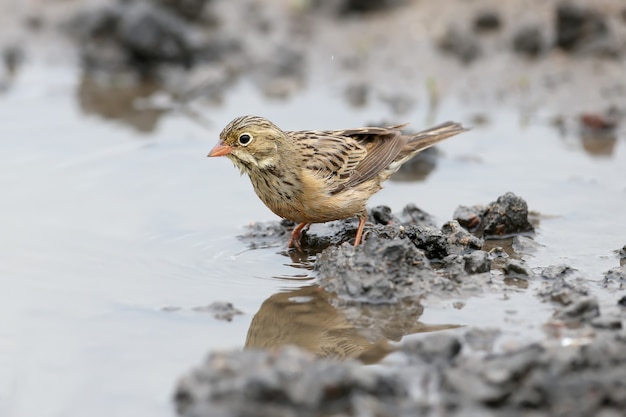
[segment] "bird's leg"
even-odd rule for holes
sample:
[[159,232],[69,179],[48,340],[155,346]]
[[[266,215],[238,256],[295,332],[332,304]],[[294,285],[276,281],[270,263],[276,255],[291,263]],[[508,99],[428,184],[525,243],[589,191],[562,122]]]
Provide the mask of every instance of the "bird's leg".
[[366,214],[359,216],[359,223],[354,244],[355,247],[359,245],[361,242],[363,232],[367,218],[367,214]]
[[293,229],[290,239],[288,243],[288,248],[295,246],[297,250],[301,252],[302,251],[301,244],[300,239],[301,241],[302,232],[304,229],[308,229],[310,225],[310,223],[301,223]]

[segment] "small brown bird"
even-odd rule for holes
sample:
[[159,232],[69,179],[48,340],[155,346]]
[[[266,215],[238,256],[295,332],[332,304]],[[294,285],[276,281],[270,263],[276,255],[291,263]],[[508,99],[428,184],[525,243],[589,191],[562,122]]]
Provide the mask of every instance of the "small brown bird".
[[303,229],[313,223],[319,223],[359,216],[359,223],[354,245],[360,244],[367,216],[366,204],[370,197],[382,188],[381,183],[389,178],[405,162],[419,152],[447,138],[467,130],[457,123],[448,122],[413,135],[403,135],[401,130],[405,125],[399,125],[386,128],[374,127],[327,131],[283,131],[270,121],[261,117],[248,115],[236,118],[227,125],[220,134],[220,140],[210,152],[208,157],[227,156],[242,173],[248,174],[256,193],[268,208],[281,217],[299,223],[293,230],[288,246],[301,249],[300,240]]

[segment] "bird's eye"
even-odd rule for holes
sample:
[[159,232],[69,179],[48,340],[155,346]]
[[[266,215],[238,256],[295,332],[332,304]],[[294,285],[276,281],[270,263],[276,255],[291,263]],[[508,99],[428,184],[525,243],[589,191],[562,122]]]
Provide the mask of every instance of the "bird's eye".
[[240,144],[243,146],[247,146],[252,140],[252,136],[248,133],[243,133],[239,136],[238,140],[239,144]]

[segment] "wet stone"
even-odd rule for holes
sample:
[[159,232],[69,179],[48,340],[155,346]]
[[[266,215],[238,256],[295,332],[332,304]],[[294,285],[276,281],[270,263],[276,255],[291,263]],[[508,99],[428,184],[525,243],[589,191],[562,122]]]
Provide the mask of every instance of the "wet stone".
[[527,26],[520,29],[515,33],[512,46],[514,51],[521,54],[531,57],[536,57],[546,50],[546,46],[542,29],[538,26]]
[[249,244],[249,248],[259,248],[273,246],[285,241],[286,237],[289,236],[291,231],[295,225],[293,222],[285,220],[278,222],[255,222],[248,225],[244,233],[238,237]]
[[403,209],[399,217],[404,225],[415,225],[436,228],[437,226],[436,222],[433,216],[425,212],[413,204],[407,204]]
[[460,205],[455,211],[453,215],[453,219],[459,222],[461,226],[470,231],[476,231],[480,225],[482,216],[484,209],[482,206],[473,206],[469,207]]
[[552,280],[561,279],[569,275],[576,270],[567,265],[561,264],[559,265],[552,265],[547,267],[543,269],[540,275],[543,279]]
[[605,285],[617,283],[621,283],[622,284],[626,283],[626,266],[616,267],[611,269],[605,273],[604,277],[604,281]]
[[371,13],[394,8],[406,4],[406,0],[343,0],[331,2],[323,0],[313,0],[309,2],[313,8],[325,10],[340,16],[355,14]]
[[509,192],[504,195],[499,197],[496,201],[489,204],[486,209],[483,218],[484,232],[484,236],[489,237],[503,237],[515,234],[534,232],[534,228],[528,218],[528,206],[525,200]]
[[510,258],[505,261],[504,268],[504,272],[508,275],[521,275],[527,277],[533,276],[534,275],[532,271],[528,265],[524,261]]
[[448,237],[448,242],[453,245],[459,245],[465,248],[476,249],[481,249],[484,243],[484,241],[470,233],[460,225],[458,221],[453,220],[445,223],[441,228],[441,232]]
[[488,253],[484,251],[479,250],[477,251],[473,251],[472,253],[463,255],[464,263],[464,270],[469,274],[475,274],[480,273],[489,272],[491,267],[491,261],[490,257]]
[[561,309],[556,311],[554,315],[555,318],[567,321],[589,321],[599,316],[600,312],[598,302],[595,297],[580,297],[570,304]]
[[556,13],[556,45],[565,51],[615,57],[619,54],[619,46],[611,31],[605,17],[599,12],[590,8],[567,1],[563,1],[557,6]]
[[368,214],[369,216],[375,223],[385,225],[390,224],[398,219],[394,216],[390,207],[380,205],[382,206],[377,206],[371,209]]
[[191,35],[185,25],[184,21],[173,14],[168,13],[159,8],[151,7],[143,3],[138,3],[131,6],[122,13],[118,29],[116,34],[120,42],[129,52],[132,59],[141,62],[161,61],[180,62],[187,67],[192,66],[192,52]]
[[497,31],[502,25],[500,15],[494,10],[488,10],[482,12],[475,17],[473,25],[476,32],[480,32]]
[[593,327],[601,329],[614,330],[619,330],[623,328],[622,320],[618,317],[613,317],[601,316],[593,319],[590,323]]
[[405,229],[405,234],[417,248],[422,249],[428,259],[442,259],[451,253],[448,238],[441,231],[429,227],[417,226],[407,226]]
[[587,289],[561,277],[557,277],[551,280],[551,284],[546,288],[540,291],[538,295],[543,298],[560,304],[566,306],[572,304],[575,300],[588,295]]

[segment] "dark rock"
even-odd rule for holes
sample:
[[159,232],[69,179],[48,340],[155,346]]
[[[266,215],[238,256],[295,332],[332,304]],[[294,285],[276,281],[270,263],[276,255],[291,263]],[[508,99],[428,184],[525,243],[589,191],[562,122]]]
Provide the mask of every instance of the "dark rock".
[[554,315],[555,318],[567,321],[589,321],[599,316],[600,312],[597,299],[593,297],[581,297],[570,304],[561,309],[556,311]]
[[331,2],[323,0],[312,0],[308,3],[315,9],[319,9],[327,11],[340,16],[347,15],[369,13],[382,11],[400,6],[406,3],[406,0],[343,0]]
[[524,261],[510,258],[505,261],[504,268],[504,272],[508,275],[519,275],[527,277],[534,275],[532,271]]
[[487,10],[489,11],[484,11],[476,16],[473,24],[475,31],[480,32],[485,32],[499,30],[502,24],[500,16],[495,10]]
[[482,215],[484,211],[484,207],[480,206],[458,206],[455,211],[453,215],[453,219],[458,221],[461,226],[470,231],[474,231],[477,230],[481,223]]
[[342,11],[345,13],[357,13],[370,12],[387,9],[401,5],[407,2],[404,0],[343,0],[343,4]]
[[532,25],[534,26],[529,26],[523,27],[516,32],[513,39],[513,51],[532,57],[536,57],[542,53],[546,48],[543,32],[541,27]]
[[483,233],[485,237],[506,237],[514,234],[534,232],[534,228],[528,218],[528,207],[526,201],[510,192],[504,195],[499,197],[496,201],[489,204],[485,211],[483,219],[484,231]]
[[388,206],[381,206],[383,205],[374,207],[370,210],[369,215],[373,220],[374,222],[379,224],[386,225],[391,223],[397,220]]
[[22,48],[17,45],[11,45],[6,47],[2,51],[2,59],[7,72],[10,74],[14,74],[18,69],[24,60],[24,52]]
[[479,41],[476,38],[472,33],[466,31],[462,31],[454,27],[450,27],[444,36],[439,41],[438,45],[441,50],[455,56],[464,63],[468,64],[476,60],[482,53]]
[[83,63],[88,70],[96,70],[114,74],[132,71],[144,76],[161,75],[158,71],[163,64],[181,66],[187,69],[199,62],[216,61],[240,51],[241,47],[239,41],[227,38],[218,31],[206,31],[208,23],[203,21],[201,26],[197,20],[204,14],[198,13],[191,17],[191,13],[204,8],[206,1],[199,0],[125,1],[121,0],[99,8],[89,9],[73,17],[66,27],[79,44]]
[[626,266],[616,267],[611,269],[605,273],[604,281],[605,285],[614,283],[618,283],[625,284],[626,282]]
[[146,3],[141,2],[130,6],[121,14],[117,32],[118,41],[128,50],[132,59],[141,64],[149,64],[155,62],[180,62],[186,67],[191,67],[193,58],[191,36],[183,20],[178,17],[159,8],[150,6]]
[[491,260],[488,253],[484,251],[478,250],[472,252],[468,254],[463,255],[464,263],[464,269],[468,274],[472,274],[489,272],[491,267]]
[[620,298],[617,303],[619,306],[624,307],[626,308],[626,295]]
[[448,243],[454,245],[459,245],[465,248],[476,249],[481,249],[484,243],[484,241],[470,233],[466,229],[462,228],[457,220],[447,221],[442,227],[441,232],[448,237]]
[[619,47],[609,28],[605,17],[598,12],[589,8],[568,1],[564,1],[557,6],[556,15],[556,45],[562,49],[569,52],[579,52],[614,57],[619,54]]
[[553,279],[548,287],[539,291],[539,296],[543,298],[560,304],[566,306],[571,304],[576,300],[588,295],[587,289],[564,279],[563,276],[558,276]]
[[290,231],[295,227],[295,223],[285,220],[278,222],[255,222],[248,225],[244,234],[239,236],[240,239],[247,242],[252,249],[273,246],[281,243],[290,235]]
[[447,279],[437,275],[422,252],[406,239],[396,240],[386,240],[372,237],[356,248],[347,244],[336,247],[332,246],[324,250],[318,257],[315,266],[318,275],[319,285],[329,292],[337,294],[340,298],[372,303],[395,303],[406,297],[415,297],[425,293],[434,286],[444,289],[454,287],[454,283]]
[[601,329],[614,330],[618,330],[622,329],[623,325],[622,324],[622,320],[618,317],[611,317],[601,316],[591,320],[590,324],[594,327]]
[[432,259],[442,259],[450,254],[450,247],[448,239],[440,230],[422,226],[407,226],[405,232],[406,235],[416,247],[423,250],[427,258]]
[[243,314],[242,311],[234,307],[232,303],[226,302],[214,302],[207,306],[195,307],[191,310],[198,312],[206,312],[211,314],[215,318],[219,320],[230,321],[237,315]]
[[404,207],[400,216],[399,215],[400,219],[404,225],[414,225],[433,228],[436,228],[437,226],[436,222],[433,216],[425,212],[413,204],[409,204]]
[[516,390],[522,389],[517,382],[525,380],[524,376],[532,369],[536,368],[541,360],[541,354],[545,351],[539,345],[530,345],[517,351],[489,357],[483,361],[470,363],[465,366],[453,367],[444,371],[444,385],[454,392],[458,392],[462,398],[468,399],[473,402],[488,404],[493,404],[495,409],[500,404]]
[[565,277],[576,270],[567,265],[561,264],[559,265],[552,265],[547,267],[542,270],[541,274],[540,274],[542,278],[550,280],[561,279]]

